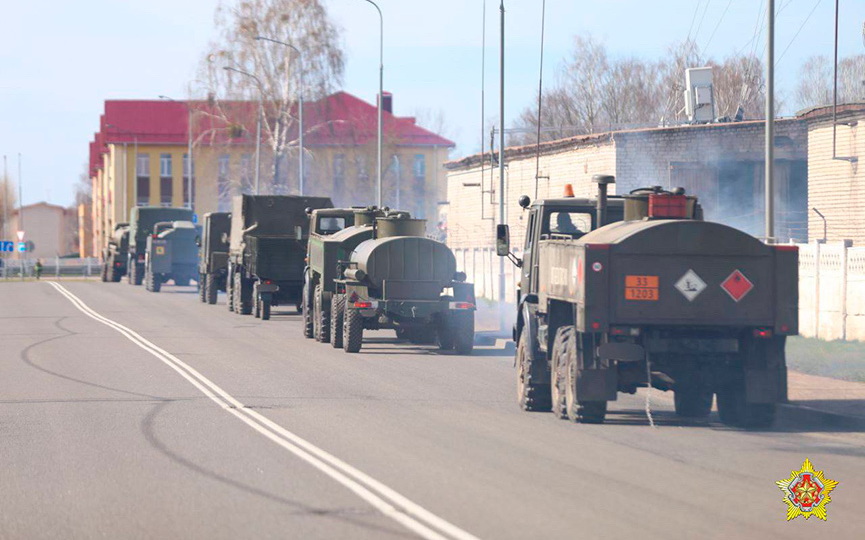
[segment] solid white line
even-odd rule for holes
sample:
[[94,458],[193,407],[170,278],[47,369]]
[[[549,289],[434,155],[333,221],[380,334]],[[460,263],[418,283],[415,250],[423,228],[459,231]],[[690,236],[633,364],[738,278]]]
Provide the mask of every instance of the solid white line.
[[274,422],[256,411],[248,408],[199,372],[184,362],[127,327],[103,316],[88,306],[83,301],[57,282],[47,281],[59,292],[87,316],[117,331],[136,345],[148,352],[170,367],[223,409],[239,419],[261,434],[319,470],[351,491],[388,517],[396,521],[421,537],[431,539],[478,540],[474,536],[420,506],[394,490]]

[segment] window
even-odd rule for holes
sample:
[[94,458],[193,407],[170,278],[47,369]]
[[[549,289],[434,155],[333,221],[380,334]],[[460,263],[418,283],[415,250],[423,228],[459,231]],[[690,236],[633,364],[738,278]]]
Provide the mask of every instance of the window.
[[318,234],[327,235],[336,233],[345,228],[346,224],[345,218],[340,216],[321,216],[318,222],[317,231]]
[[369,171],[368,160],[366,155],[360,155],[355,157],[355,164],[357,171],[357,178],[360,183],[365,183],[369,181],[370,176]]
[[551,234],[566,235],[577,238],[590,231],[592,226],[592,218],[591,214],[575,212],[559,211],[550,212],[548,223],[548,230]]
[[417,154],[414,156],[413,169],[413,175],[416,180],[424,180],[426,176],[425,156],[422,154]]
[[345,187],[345,154],[336,154],[333,159],[333,168],[334,190],[343,190]]
[[172,167],[172,158],[171,154],[160,154],[160,202],[161,206],[167,207],[172,205],[173,190]]
[[[183,188],[183,205],[191,208],[195,198],[195,183],[194,179],[195,175],[194,166],[194,160],[190,164],[189,155],[184,153],[183,160],[183,173],[184,177]],[[192,169],[192,182],[190,182],[189,174],[191,165]],[[192,190],[192,198],[190,201],[190,183]]]
[[229,180],[230,158],[229,154],[223,154],[218,156],[217,165],[217,169],[218,211],[225,212],[231,210],[231,193]]
[[139,153],[136,159],[136,206],[144,206],[150,204],[150,156],[146,153]]
[[250,154],[246,153],[241,155],[240,165],[242,193],[249,194],[253,193],[253,179],[252,160]]

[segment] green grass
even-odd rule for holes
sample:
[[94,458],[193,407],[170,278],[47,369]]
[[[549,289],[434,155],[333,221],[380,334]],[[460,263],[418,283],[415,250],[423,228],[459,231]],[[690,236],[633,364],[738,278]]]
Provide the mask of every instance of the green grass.
[[796,336],[788,339],[787,344],[787,364],[790,369],[809,374],[828,377],[857,382],[865,382],[865,342],[826,341]]

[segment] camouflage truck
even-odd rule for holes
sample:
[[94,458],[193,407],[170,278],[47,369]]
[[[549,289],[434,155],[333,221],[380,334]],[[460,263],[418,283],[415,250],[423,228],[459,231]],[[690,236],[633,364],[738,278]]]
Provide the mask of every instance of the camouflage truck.
[[[466,274],[456,271],[456,260],[452,251],[444,244],[425,237],[425,220],[412,219],[402,212],[375,218],[370,227],[370,237],[358,243],[345,259],[339,262],[340,276],[336,281],[332,312],[343,316],[333,318],[331,332],[341,333],[343,349],[351,354],[361,350],[364,330],[394,329],[399,336],[409,337],[416,342],[437,342],[441,350],[454,350],[459,354],[469,354],[473,348],[475,299],[474,285],[465,282]],[[352,234],[353,227],[333,236]]]
[[147,239],[145,255],[145,288],[149,291],[158,293],[161,289],[161,285],[171,280],[178,286],[188,286],[191,280],[197,277],[198,261],[198,245],[200,241],[200,228],[190,221],[175,221],[154,223],[153,234]]
[[596,202],[569,198],[533,203],[523,196],[519,204],[528,211],[525,246],[522,260],[510,253],[507,225],[497,226],[497,254],[511,258],[522,273],[515,330],[518,401],[524,410],[553,410],[555,415],[575,422],[600,423],[605,419],[608,402],[616,399],[618,392],[633,393],[641,386],[674,391],[675,412],[684,418],[709,416],[716,395],[720,421],[733,427],[764,428],[773,422],[776,404],[786,401],[787,386],[785,352],[786,337],[798,333],[798,255],[796,246],[767,244],[732,227],[703,220],[697,197],[687,196],[681,188],[668,191],[655,186],[607,201],[606,189],[614,177],[598,175],[599,193]]
[[185,208],[150,206],[132,207],[130,214],[129,237],[127,263],[127,281],[133,285],[142,285],[145,273],[145,255],[147,244],[147,239],[154,233],[154,225],[160,222],[183,221],[192,221],[193,213],[191,209]]
[[109,238],[108,243],[103,252],[103,261],[101,273],[101,281],[106,282],[119,282],[127,271],[127,267],[129,236],[129,223],[121,223],[116,225],[112,234]]
[[309,229],[308,209],[330,208],[333,204],[329,198],[321,197],[257,195],[242,195],[234,198],[231,219],[229,262],[227,281],[228,309],[241,315],[252,314],[265,320],[270,318],[272,306],[295,305],[299,312],[301,308],[305,262]]
[[215,304],[217,299],[218,291],[226,291],[226,280],[228,269],[229,238],[231,222],[230,212],[212,212],[204,215],[201,239],[199,243],[199,297],[201,301],[210,304]]

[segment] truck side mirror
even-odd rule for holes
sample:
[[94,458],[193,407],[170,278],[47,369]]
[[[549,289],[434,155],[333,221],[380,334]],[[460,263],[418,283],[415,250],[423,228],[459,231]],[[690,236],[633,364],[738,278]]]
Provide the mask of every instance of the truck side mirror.
[[509,226],[506,224],[500,224],[496,226],[496,252],[498,256],[503,257],[510,255]]

